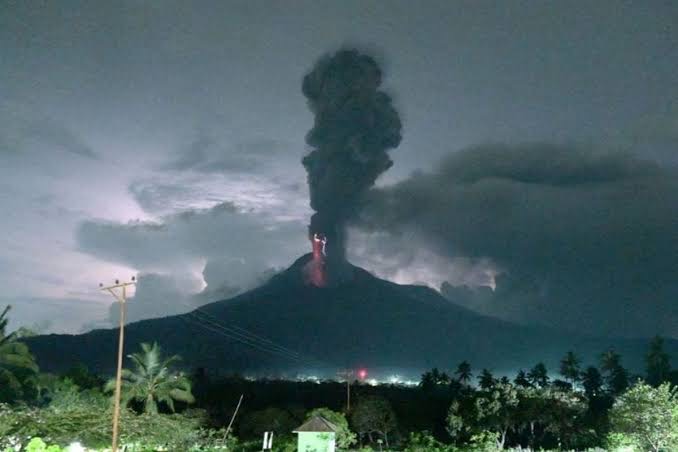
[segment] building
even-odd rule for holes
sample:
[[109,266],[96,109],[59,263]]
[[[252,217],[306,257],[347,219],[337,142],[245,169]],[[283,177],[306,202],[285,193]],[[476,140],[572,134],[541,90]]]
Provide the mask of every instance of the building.
[[335,448],[337,427],[326,419],[320,416],[315,416],[292,432],[298,434],[298,452],[335,452]]

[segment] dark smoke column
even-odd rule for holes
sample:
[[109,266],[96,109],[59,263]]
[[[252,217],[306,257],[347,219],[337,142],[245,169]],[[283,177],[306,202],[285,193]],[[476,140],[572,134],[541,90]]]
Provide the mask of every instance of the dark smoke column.
[[[336,284],[347,278],[348,267],[345,256],[345,222],[355,213],[360,199],[369,188],[373,186],[378,176],[393,165],[386,151],[400,144],[402,126],[398,113],[393,107],[389,96],[378,90],[382,80],[381,70],[373,59],[354,50],[342,50],[318,61],[313,70],[304,77],[302,90],[315,117],[314,125],[306,137],[306,142],[315,149],[301,160],[308,173],[311,206],[315,211],[309,227],[309,239],[319,236],[325,237],[325,253],[321,260],[313,259],[307,271],[315,272],[316,276],[306,279],[317,285],[314,280],[324,281],[324,284]],[[318,271],[324,272],[321,279],[317,275]]]

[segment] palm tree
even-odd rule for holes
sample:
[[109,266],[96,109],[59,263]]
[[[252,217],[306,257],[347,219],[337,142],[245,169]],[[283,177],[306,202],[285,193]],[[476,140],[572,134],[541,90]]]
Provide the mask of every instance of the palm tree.
[[651,385],[657,387],[663,382],[668,381],[670,370],[671,372],[670,357],[664,350],[664,341],[662,337],[656,336],[651,342],[646,357],[646,368],[647,376],[646,381]]
[[530,387],[532,386],[530,382],[527,377],[525,370],[521,369],[520,369],[516,376],[514,380],[514,384],[521,387],[526,388]]
[[472,376],[471,369],[471,365],[466,361],[462,361],[458,366],[455,372],[457,376],[460,383],[464,383],[468,384],[470,381]]
[[479,385],[481,389],[487,390],[491,388],[495,385],[496,381],[491,372],[487,369],[483,369],[481,373],[478,377]]
[[581,372],[580,365],[580,361],[578,357],[570,350],[561,361],[560,364],[560,372],[563,377],[573,385],[579,381]]
[[621,356],[612,349],[610,349],[601,355],[601,367],[605,373],[605,381],[609,390],[614,395],[622,394],[628,387],[628,371],[621,365]]
[[549,380],[547,369],[543,362],[539,362],[531,369],[527,375],[528,380],[531,382],[533,386],[537,386],[541,388],[548,386]]
[[[181,358],[176,355],[163,359],[160,346],[155,341],[153,344],[141,343],[142,352],[127,355],[134,363],[135,370],[123,369],[122,374],[122,395],[125,405],[132,401],[144,402],[144,412],[151,414],[158,414],[158,402],[165,403],[174,412],[174,401],[193,403],[195,399],[192,394],[190,380],[184,375],[170,372],[170,366]],[[106,383],[105,392],[112,392],[115,387],[115,378]]]
[[593,366],[589,366],[581,375],[582,384],[584,388],[586,394],[589,399],[596,397],[601,394],[601,390],[603,385],[603,380],[602,376],[597,368]]
[[0,381],[4,381],[8,387],[19,393],[21,389],[20,373],[28,372],[33,373],[38,371],[38,367],[33,356],[30,352],[29,348],[23,343],[18,341],[18,336],[14,333],[6,334],[6,329],[8,322],[7,314],[11,307],[7,306],[0,314]]

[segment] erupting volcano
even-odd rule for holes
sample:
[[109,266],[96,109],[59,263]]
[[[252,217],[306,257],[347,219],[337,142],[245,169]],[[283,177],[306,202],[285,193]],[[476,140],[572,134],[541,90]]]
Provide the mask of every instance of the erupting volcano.
[[326,255],[325,253],[326,237],[322,234],[314,233],[312,237],[312,246],[313,250],[312,254],[312,258],[306,265],[304,269],[304,282],[307,284],[311,284],[317,287],[324,287],[326,283],[325,260]]
[[373,58],[353,50],[341,50],[333,55],[322,58],[303,79],[302,90],[315,117],[314,126],[307,134],[306,143],[314,149],[301,160],[307,171],[311,206],[315,212],[309,226],[309,237],[313,246],[313,258],[305,267],[304,281],[319,287],[338,285],[351,279],[352,270],[345,257],[345,234],[346,223],[358,208],[358,203],[368,189],[373,186],[378,176],[393,165],[386,151],[400,144],[402,124],[389,96],[378,89],[382,81],[382,72]]

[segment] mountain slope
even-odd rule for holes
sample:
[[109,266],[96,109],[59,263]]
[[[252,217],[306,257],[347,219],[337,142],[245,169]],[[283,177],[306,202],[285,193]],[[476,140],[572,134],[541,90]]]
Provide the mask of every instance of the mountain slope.
[[[126,352],[134,351],[140,342],[158,341],[167,352],[181,354],[185,368],[204,367],[214,372],[252,372],[263,374],[314,370],[332,374],[339,368],[362,366],[413,375],[430,367],[451,368],[464,359],[470,361],[475,368],[487,367],[499,372],[530,366],[541,360],[554,367],[567,350],[574,350],[590,360],[611,346],[623,355],[626,364],[638,369],[647,341],[639,340],[576,337],[544,328],[525,327],[478,315],[447,300],[434,290],[425,287],[400,285],[376,278],[363,269],[352,267],[352,282],[333,288],[319,288],[302,284],[302,266],[310,259],[307,255],[300,258],[289,268],[259,288],[230,299],[209,304],[187,314],[132,323],[126,327]],[[94,330],[83,335],[49,335],[30,338],[28,342],[43,369],[49,371],[63,370],[80,361],[99,372],[110,373],[114,370],[118,330]],[[251,338],[252,333],[269,341]],[[670,349],[676,349],[674,342],[669,342]]]

